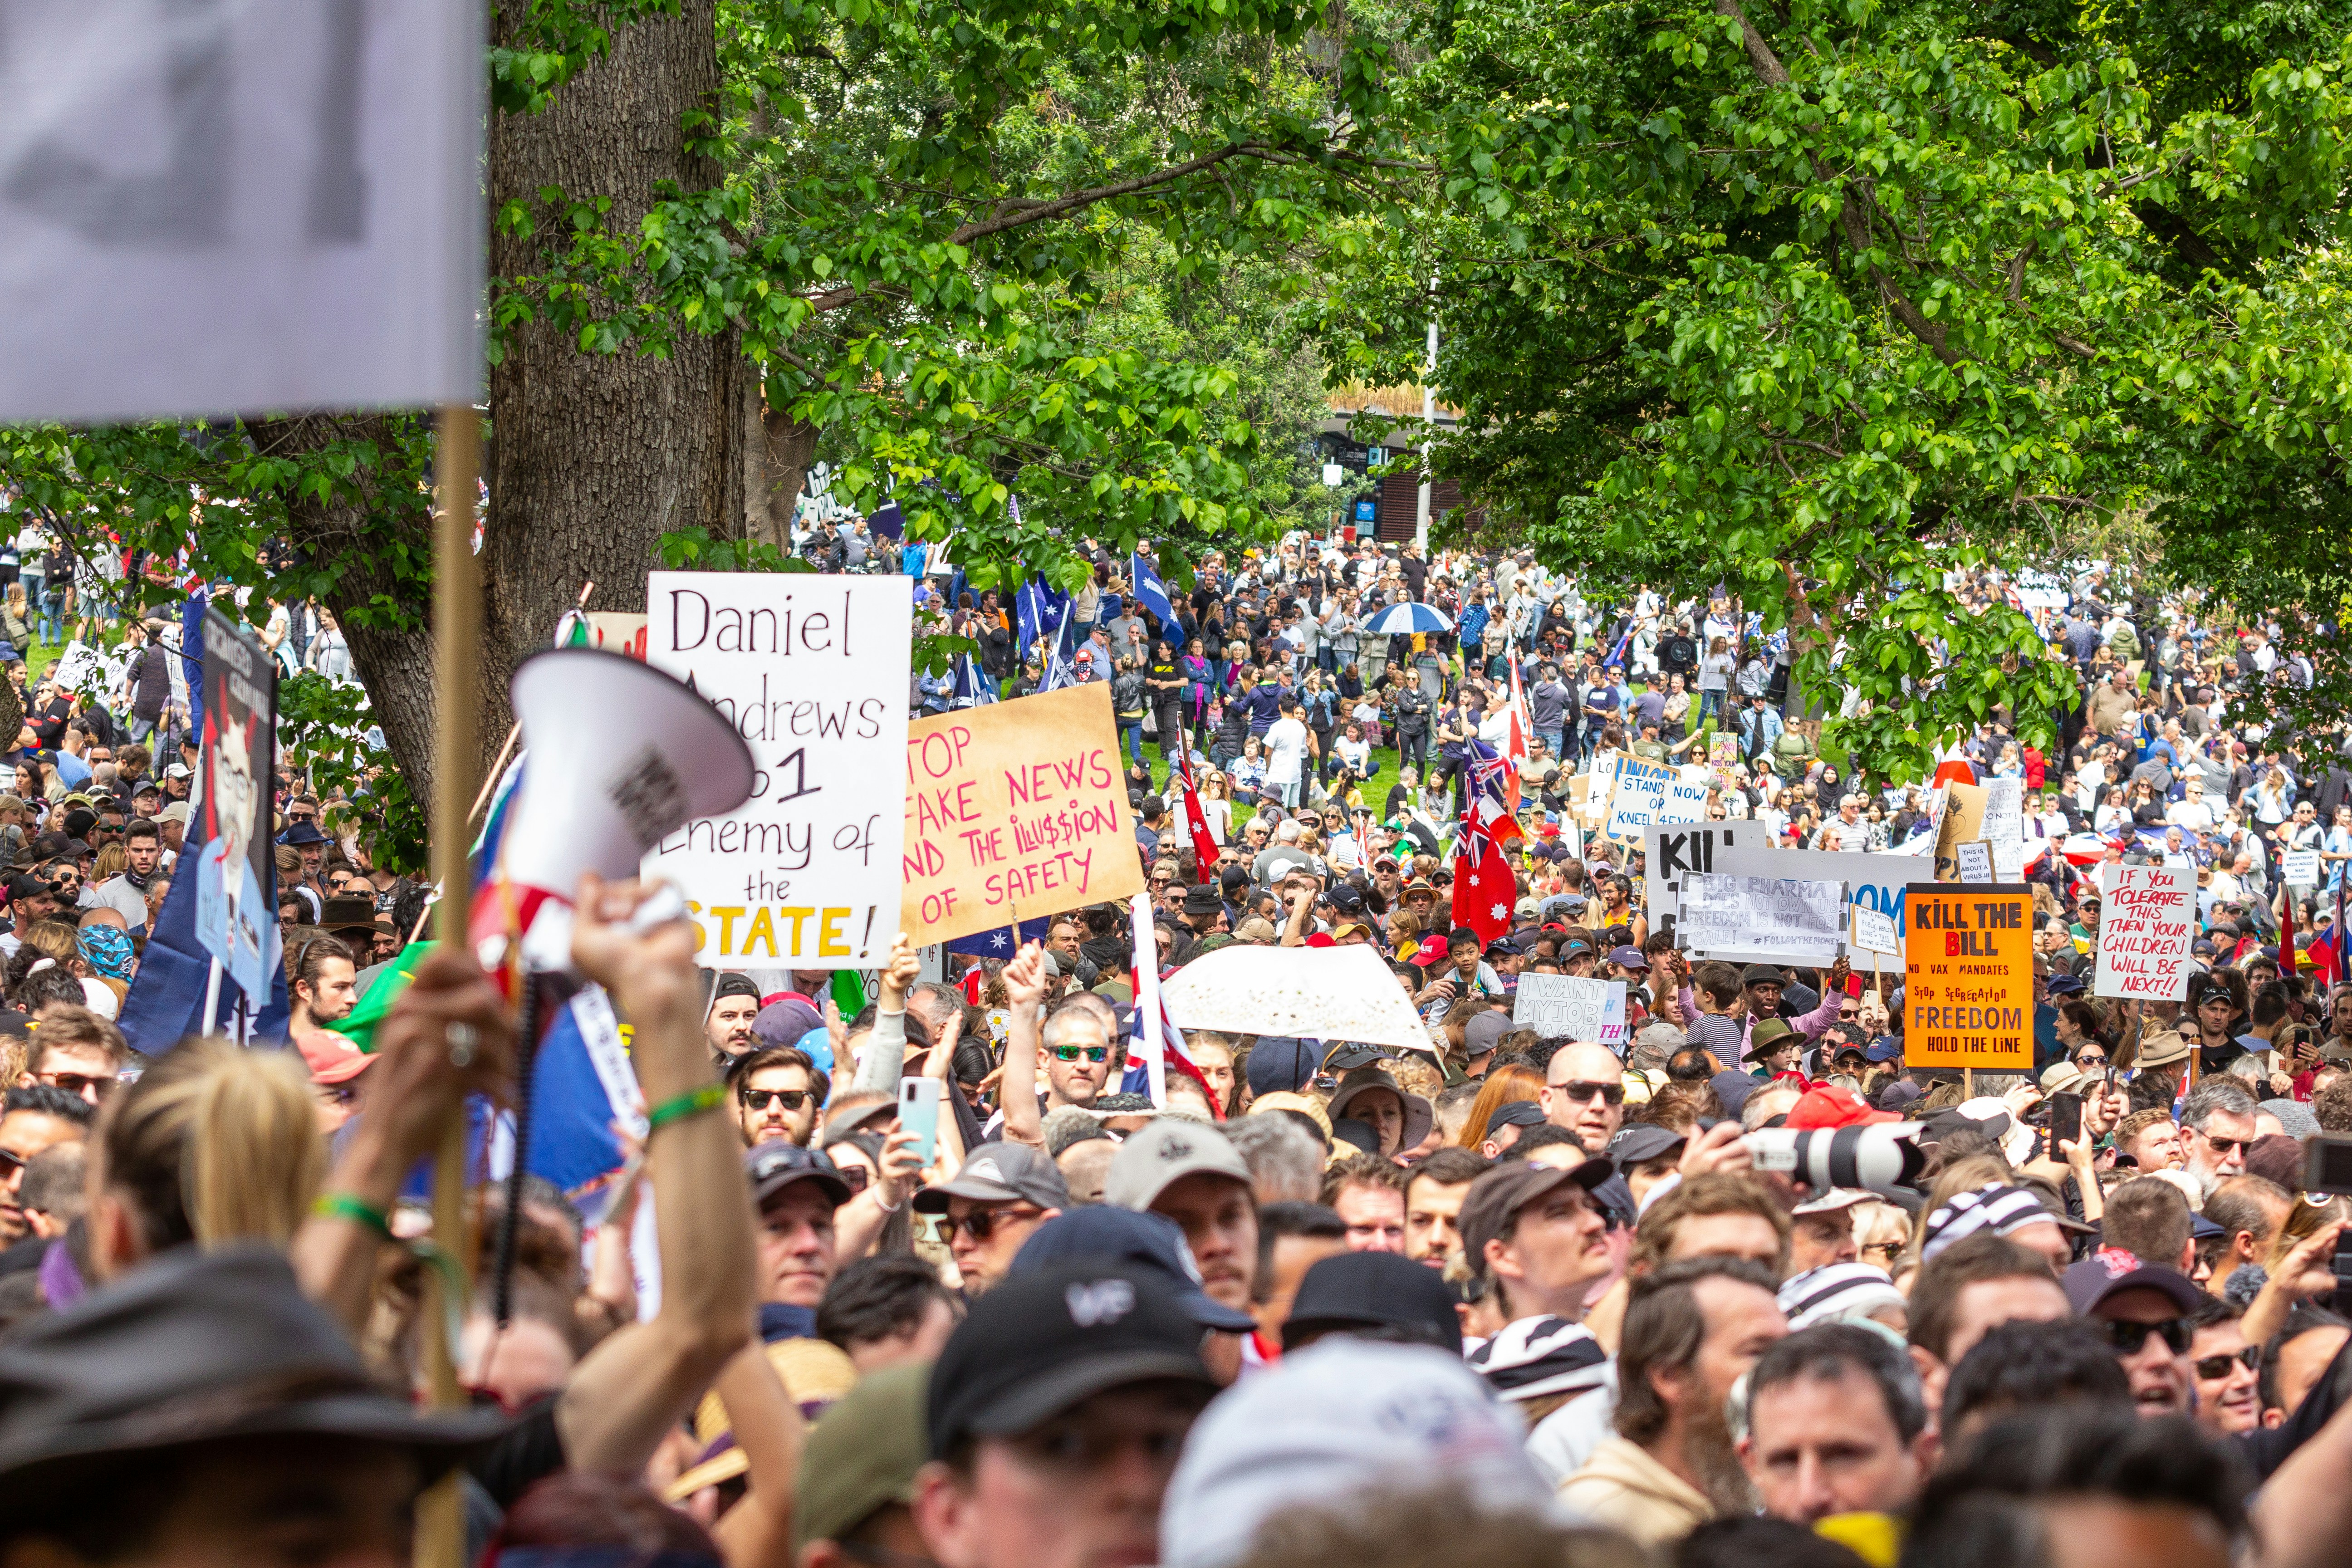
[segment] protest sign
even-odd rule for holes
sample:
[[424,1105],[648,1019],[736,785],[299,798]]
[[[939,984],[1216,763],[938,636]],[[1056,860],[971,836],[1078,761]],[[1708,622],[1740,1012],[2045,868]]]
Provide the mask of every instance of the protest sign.
[[1682,877],[1675,940],[1692,951],[1709,951],[1748,943],[1800,962],[1827,964],[1839,955],[1847,908],[1844,885],[1839,881],[1780,879],[1694,872]]
[[1161,995],[1169,1016],[1181,1028],[1352,1041],[1423,1052],[1432,1049],[1430,1031],[1390,974],[1377,949],[1361,944],[1320,948],[1284,948],[1234,944],[1192,960],[1162,984]]
[[207,608],[205,617],[204,719],[200,744],[201,791],[196,819],[184,837],[195,849],[197,885],[194,931],[200,943],[248,998],[270,995],[269,967],[278,932],[272,899],[275,867],[273,840],[275,731],[275,664],[250,630]]
[[1944,806],[1938,818],[1935,859],[1935,878],[1944,880],[1958,879],[1957,847],[1961,843],[1982,838],[1987,794],[1984,789],[1955,781],[1945,786]]
[[[912,585],[906,576],[655,572],[649,575],[646,661],[685,681],[727,717],[752,751],[756,770],[751,799],[723,818],[698,818],[661,838],[645,858],[645,874],[678,881],[701,933],[697,951],[704,966],[764,959],[803,969],[875,967],[888,952],[899,919]],[[583,717],[625,724],[625,715]]]
[[1983,840],[1962,841],[1953,847],[1958,880],[1964,883],[1978,884],[1990,884],[1995,881],[1992,847]]
[[1906,889],[1905,1062],[1915,1067],[2030,1071],[2033,1064],[2032,914],[2031,890],[2021,883],[1963,887],[1941,882],[1911,884]]
[[2289,885],[2315,886],[2320,881],[2321,874],[2319,853],[2315,849],[2288,851],[2283,855],[2281,862],[2281,879]]
[[1538,973],[1521,974],[1514,1001],[1513,1026],[1531,1029],[1543,1037],[1598,1043],[1622,1052],[1626,1043],[1626,983]]
[[1990,846],[1995,879],[2012,880],[2022,879],[2024,850],[2023,779],[2016,774],[1992,778],[1985,786],[1986,805],[1979,835]]
[[1727,768],[1739,762],[1739,736],[1730,730],[1714,733],[1709,739],[1708,763],[1718,768]]
[[45,419],[87,422],[275,410],[472,405],[482,375],[481,8],[477,0],[409,0],[398,5],[244,0],[237,4],[29,5],[8,6],[0,58],[0,252],[9,258],[0,300],[0,424]]
[[1129,896],[1146,887],[1123,783],[1108,684],[1097,682],[916,721],[908,726],[905,763],[906,801],[901,928],[926,942],[945,942],[1029,918]]
[[[1921,861],[1896,854],[1796,850],[1776,848],[1765,828],[1752,822],[1728,821],[1652,827],[1644,832],[1646,910],[1652,928],[1682,938],[1678,924],[1682,878],[1690,872],[1843,882],[1850,908],[1882,915],[1895,921],[1900,942],[1904,887],[1921,874]],[[1773,952],[1746,941],[1726,950],[1695,951],[1693,955],[1739,963],[1807,962],[1791,953]]]
[[2198,927],[2196,872],[2190,868],[2107,863],[2100,867],[2103,895],[2094,975],[2094,995],[2176,1001],[2186,998],[2191,973],[2190,950]]
[[1623,844],[1640,843],[1643,828],[1658,824],[1696,821],[1705,817],[1706,786],[1703,780],[1685,780],[1678,767],[1626,756],[1619,761],[1615,774],[1615,788],[1603,836]]
[[1886,956],[1901,956],[1902,947],[1895,921],[1884,914],[1856,906],[1850,906],[1852,917],[1851,946],[1854,951]]
[[1590,773],[1580,776],[1586,782],[1578,797],[1585,820],[1596,826],[1605,822],[1615,786],[1620,752],[1603,752],[1595,756]]

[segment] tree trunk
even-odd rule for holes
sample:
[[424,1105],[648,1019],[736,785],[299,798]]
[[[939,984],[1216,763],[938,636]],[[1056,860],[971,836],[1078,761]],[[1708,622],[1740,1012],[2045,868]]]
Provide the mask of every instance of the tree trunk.
[[751,429],[758,476],[747,499],[749,537],[763,540],[788,555],[792,551],[791,525],[795,505],[815,458],[818,429],[768,406],[755,386],[751,403],[755,426]]
[[[481,555],[485,598],[481,657],[477,672],[484,766],[510,723],[506,688],[517,662],[549,640],[585,580],[595,583],[591,609],[643,612],[656,543],[662,533],[700,526],[716,537],[738,536],[744,518],[745,364],[734,331],[706,336],[681,325],[668,358],[583,353],[566,335],[539,324],[513,328],[490,378],[491,436],[486,453],[491,501]],[[684,0],[678,16],[656,16],[617,31],[611,53],[564,85],[543,113],[493,115],[488,177],[493,213],[513,200],[531,203],[541,236],[562,235],[561,216],[537,201],[540,189],[554,185],[570,200],[611,199],[611,231],[634,236],[663,182],[691,192],[715,185],[721,173],[713,159],[687,153],[681,118],[692,110],[717,110],[716,0]],[[537,240],[494,232],[489,254],[492,275],[509,279],[543,270]],[[493,44],[510,44],[526,0],[498,0],[493,15]],[[627,715],[583,716],[623,733]]]

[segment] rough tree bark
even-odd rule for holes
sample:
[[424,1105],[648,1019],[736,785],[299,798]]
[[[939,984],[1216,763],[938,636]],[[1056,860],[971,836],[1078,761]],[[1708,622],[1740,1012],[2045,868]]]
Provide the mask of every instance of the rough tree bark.
[[[513,329],[490,379],[491,435],[485,456],[491,499],[481,557],[486,607],[477,687],[485,767],[509,725],[506,686],[519,659],[546,644],[587,579],[596,584],[592,609],[641,612],[659,535],[699,525],[719,538],[739,536],[744,517],[745,363],[737,333],[680,331],[669,358],[584,354],[564,335],[537,324]],[[682,116],[715,105],[719,85],[714,0],[684,0],[677,16],[657,16],[616,32],[611,54],[566,83],[540,115],[494,114],[488,137],[491,211],[517,199],[534,203],[543,235],[555,216],[536,203],[539,190],[554,185],[572,200],[610,199],[614,231],[633,234],[663,182],[693,191],[718,183],[716,161],[686,152]],[[493,277],[512,278],[540,270],[537,242],[495,232],[488,259]],[[497,0],[492,41],[510,42],[526,0]],[[593,721],[625,726],[626,715],[598,715]]]
[[747,536],[769,542],[786,554],[792,551],[790,526],[796,501],[815,458],[818,432],[814,425],[801,423],[768,406],[755,385],[750,401],[751,423],[747,426],[752,446],[755,474],[747,500]]

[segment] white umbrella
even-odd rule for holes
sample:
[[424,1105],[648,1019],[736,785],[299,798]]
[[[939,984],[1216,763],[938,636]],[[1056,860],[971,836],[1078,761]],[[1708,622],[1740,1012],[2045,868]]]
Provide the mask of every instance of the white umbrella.
[[1429,605],[1414,601],[1391,606],[1373,617],[1364,627],[1367,635],[1386,636],[1453,632],[1454,628],[1451,619]]
[[1169,1013],[1179,1027],[1351,1041],[1422,1050],[1432,1048],[1431,1035],[1375,947],[1359,944],[1320,948],[1228,945],[1187,963],[1160,988]]

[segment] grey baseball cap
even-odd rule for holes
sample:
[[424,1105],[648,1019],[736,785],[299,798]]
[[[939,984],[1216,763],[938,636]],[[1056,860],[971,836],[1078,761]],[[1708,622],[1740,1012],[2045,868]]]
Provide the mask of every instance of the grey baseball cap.
[[912,1199],[915,1211],[929,1214],[945,1213],[950,1198],[961,1197],[978,1202],[1027,1201],[1042,1208],[1066,1209],[1071,1206],[1070,1195],[1059,1169],[1043,1151],[1023,1143],[991,1141],[971,1151],[951,1182],[925,1189]]
[[1188,1175],[1205,1173],[1229,1177],[1251,1185],[1253,1179],[1249,1167],[1226,1137],[1211,1126],[1179,1118],[1162,1117],[1129,1136],[1112,1160],[1105,1176],[1104,1203],[1116,1207],[1145,1211],[1169,1185]]

